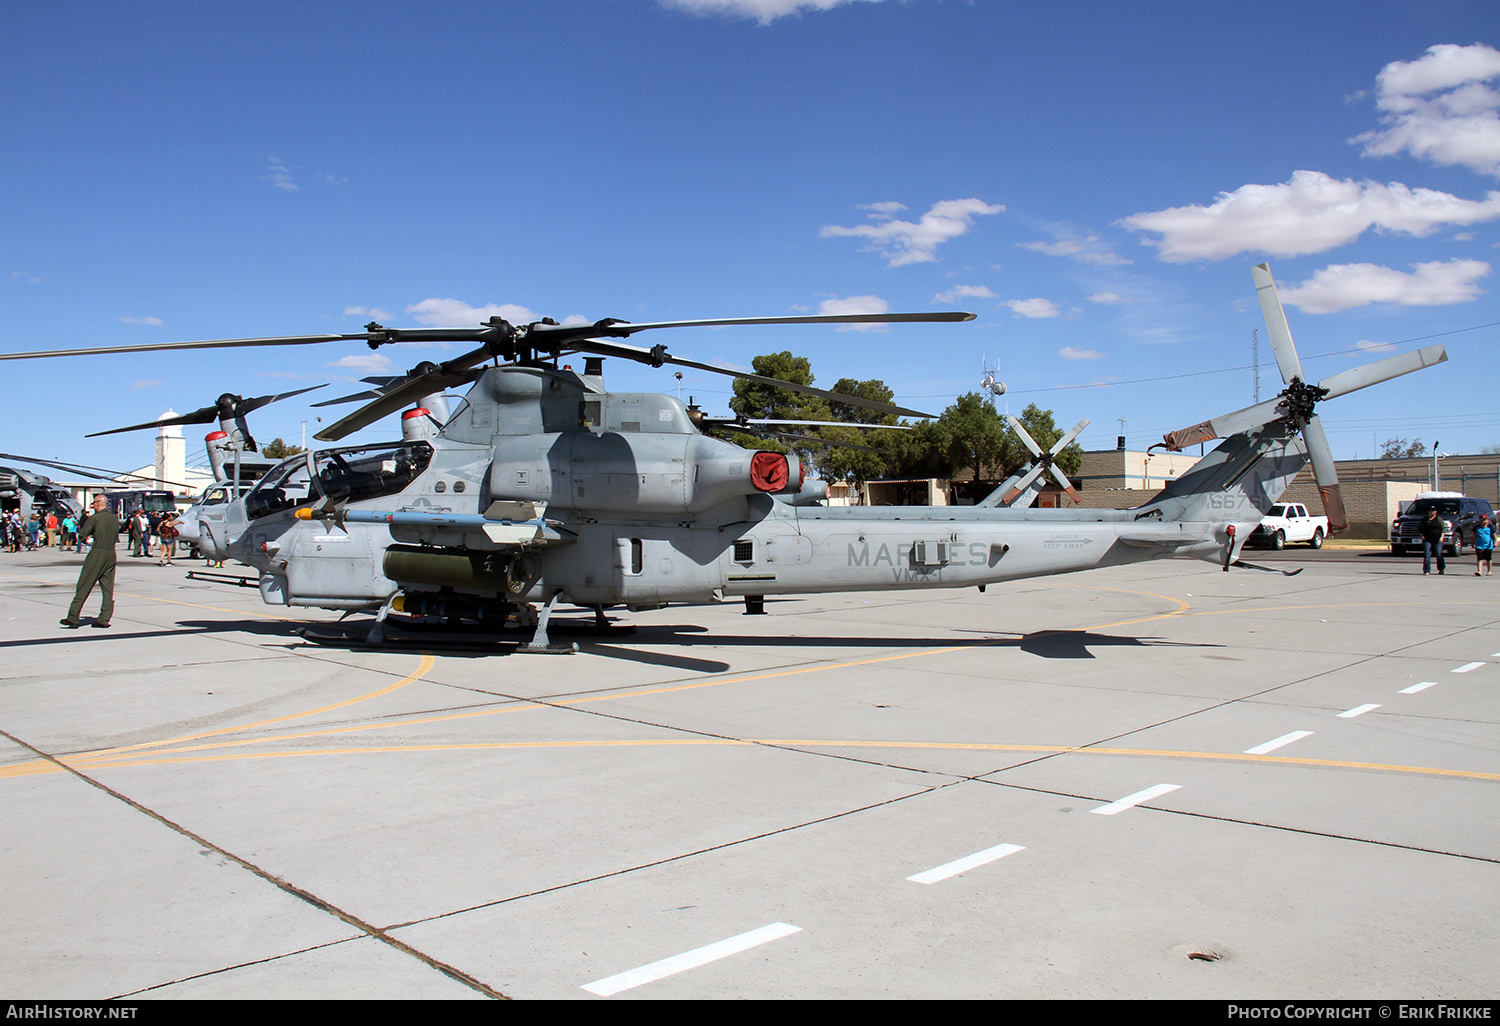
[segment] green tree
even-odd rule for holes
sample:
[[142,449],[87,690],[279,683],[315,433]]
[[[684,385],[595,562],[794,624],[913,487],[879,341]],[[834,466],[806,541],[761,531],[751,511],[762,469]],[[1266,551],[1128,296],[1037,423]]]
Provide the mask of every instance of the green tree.
[[305,451],[302,447],[290,445],[279,437],[262,446],[262,455],[272,459],[284,459],[301,453]]
[[1384,442],[1378,458],[1383,459],[1415,458],[1425,456],[1427,450],[1424,442],[1414,439],[1409,445],[1405,438],[1391,438]]
[[977,393],[971,392],[960,397],[943,412],[937,423],[942,435],[941,444],[951,474],[962,468],[971,469],[975,480],[1002,476],[1006,469],[1018,466],[1024,461],[1025,451],[991,404]]

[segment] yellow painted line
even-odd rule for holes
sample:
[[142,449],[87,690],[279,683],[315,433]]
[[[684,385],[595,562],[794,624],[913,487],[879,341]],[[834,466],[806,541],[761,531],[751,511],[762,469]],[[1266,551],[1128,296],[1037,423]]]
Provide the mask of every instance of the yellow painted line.
[[633,747],[742,747],[753,746],[953,750],[1123,756],[1144,758],[1193,759],[1403,773],[1500,782],[1500,774],[1428,767],[1341,760],[1323,760],[1280,756],[1145,749],[980,743],[819,739],[732,739],[694,738],[690,739],[633,739],[578,741],[492,742],[422,745],[396,745],[253,753],[236,753],[190,757],[174,757],[170,752],[151,758],[112,763],[102,761],[89,766],[91,770],[185,763],[421,752],[491,751],[541,749]]
[[[117,754],[136,750],[161,748],[168,745],[252,729],[327,712],[374,699],[400,689],[420,679],[434,667],[436,661],[430,653],[423,653],[418,668],[397,682],[367,694],[318,708],[255,722],[217,729],[171,739],[95,751],[61,760],[71,765],[76,765]],[[312,736],[308,735],[286,735],[285,737]]]
[[[860,660],[821,664],[735,677],[714,679],[571,699],[529,702],[492,709],[375,723],[174,749],[178,752],[202,751],[370,730],[446,722],[554,707],[566,707],[597,702],[642,697],[819,672],[914,658],[938,655],[1015,643],[1015,637],[968,642],[962,645],[900,653]],[[410,678],[400,684],[349,702],[266,721],[217,730],[170,740],[80,754],[59,759],[63,764],[80,768],[95,765],[106,759],[110,766],[128,764],[112,758],[122,752],[158,749],[167,745],[250,729],[271,723],[300,718],[378,696],[410,682]],[[1122,589],[1094,589],[1160,598],[1175,605],[1177,609],[1143,618],[1147,620],[1178,615],[1190,606],[1180,600],[1159,594]],[[1096,630],[1145,621],[1139,619],[1067,630],[1072,631]],[[13,770],[0,769],[0,778],[23,774],[21,766]],[[58,771],[41,762],[33,772]],[[429,662],[414,675],[420,676],[432,667]]]

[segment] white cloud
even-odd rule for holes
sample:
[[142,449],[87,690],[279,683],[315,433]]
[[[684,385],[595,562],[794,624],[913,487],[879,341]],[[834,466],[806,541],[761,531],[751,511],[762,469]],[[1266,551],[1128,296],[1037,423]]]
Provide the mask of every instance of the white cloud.
[[155,326],[159,326],[163,324],[162,320],[158,318],[150,316],[134,317],[122,316],[118,318],[122,323]]
[[11,271],[11,278],[25,284],[32,284],[39,283],[42,279],[38,276],[32,276],[29,272],[21,271]]
[[273,188],[286,192],[298,191],[298,187],[292,182],[292,176],[290,171],[276,156],[267,156],[270,163],[267,174],[265,178],[270,181]]
[[1398,348],[1394,343],[1386,342],[1377,342],[1366,340],[1360,340],[1355,343],[1356,348],[1364,352],[1376,354],[1387,354]]
[[752,18],[764,26],[777,18],[809,11],[823,11],[855,2],[881,2],[881,0],[658,0],[664,6],[703,15],[721,14],[733,17]]
[[1423,237],[1445,224],[1472,224],[1500,217],[1500,192],[1491,191],[1483,201],[1468,201],[1437,190],[1335,179],[1318,171],[1295,171],[1290,182],[1274,185],[1248,184],[1231,193],[1221,193],[1211,207],[1195,205],[1133,215],[1118,222],[1131,230],[1160,233],[1160,240],[1144,240],[1147,245],[1158,246],[1163,261],[1220,260],[1246,251],[1285,256],[1322,252],[1352,241],[1370,227]]
[[1069,360],[1097,360],[1105,358],[1103,354],[1093,350],[1082,350],[1071,347],[1065,347],[1059,350],[1058,355]]
[[1440,165],[1461,165],[1483,174],[1500,175],[1500,94],[1485,84],[1500,75],[1500,51],[1479,43],[1469,46],[1442,43],[1428,48],[1426,55],[1414,61],[1389,63],[1377,76],[1377,107],[1384,112],[1380,129],[1354,137],[1350,142],[1364,144],[1364,156],[1387,156],[1404,152]]
[[1000,304],[1011,309],[1015,315],[1034,319],[1058,317],[1060,312],[1052,301],[1042,298],[1034,298],[1023,300],[1009,300]]
[[1282,301],[1309,313],[1329,313],[1372,303],[1387,303],[1399,306],[1433,306],[1472,301],[1482,292],[1476,281],[1490,272],[1490,265],[1484,261],[1455,259],[1447,262],[1418,263],[1411,274],[1372,264],[1333,265],[1318,271],[1307,282],[1278,290]]
[[1065,239],[1053,242],[1038,241],[1016,244],[1021,248],[1056,256],[1065,256],[1086,263],[1098,266],[1117,265],[1127,265],[1134,262],[1110,251],[1100,243],[1098,236],[1090,235],[1083,239]]
[[129,388],[134,389],[141,389],[159,386],[162,382],[158,379],[141,379],[130,384]]
[[[831,297],[820,302],[818,314],[847,314],[884,313],[890,310],[889,302],[876,296],[869,295],[844,298]],[[888,325],[876,323],[840,325],[836,327],[836,331],[870,331],[883,332],[888,330]]]
[[397,315],[380,307],[368,308],[357,306],[346,306],[343,311],[344,316],[368,316],[378,322],[388,321]]
[[995,298],[996,294],[986,286],[977,286],[961,285],[942,293],[937,294],[934,298],[934,302],[951,303],[962,297],[987,298]]
[[377,353],[349,355],[325,365],[329,367],[348,369],[367,374],[375,375],[386,374],[392,371],[394,366],[390,357]]
[[966,233],[977,215],[1003,213],[1004,205],[990,205],[974,198],[938,202],[915,223],[893,218],[892,213],[899,205],[888,203],[871,204],[865,208],[873,211],[869,216],[876,223],[851,227],[825,226],[820,231],[821,237],[840,236],[862,237],[870,240],[866,250],[877,252],[888,258],[888,266],[892,267],[919,262],[936,261],[935,250],[941,243]]
[[406,307],[406,313],[410,314],[418,323],[430,326],[476,326],[496,315],[514,325],[528,324],[540,320],[538,316],[527,308],[513,304],[490,304],[480,307],[473,307],[459,300],[448,298],[430,298]]
[[1118,294],[1113,292],[1105,291],[1086,296],[1087,301],[1099,304],[1119,304],[1127,301]]

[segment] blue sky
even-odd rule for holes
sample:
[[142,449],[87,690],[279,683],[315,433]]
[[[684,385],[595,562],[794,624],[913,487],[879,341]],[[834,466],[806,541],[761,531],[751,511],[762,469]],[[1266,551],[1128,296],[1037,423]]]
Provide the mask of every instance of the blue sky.
[[[657,332],[674,355],[744,369],[757,354],[785,349],[810,357],[818,383],[880,377],[906,406],[938,412],[996,365],[1012,412],[1036,401],[1066,427],[1087,415],[1086,448],[1111,448],[1122,424],[1132,447],[1253,401],[1251,329],[1260,328],[1261,398],[1281,389],[1251,282],[1251,265],[1270,260],[1309,378],[1323,378],[1363,360],[1442,341],[1450,363],[1328,403],[1321,411],[1338,458],[1367,457],[1387,437],[1417,437],[1457,454],[1500,442],[1495,382],[1500,243],[1500,8],[1466,0],[1263,3],[900,0],[499,0],[495,2],[82,3],[8,3],[0,14],[1,352],[355,330],[373,317],[393,326],[472,323],[485,316],[650,320],[771,315],[827,309],[973,310],[976,322],[857,331],[810,326]],[[1,364],[0,449],[125,468],[150,460],[150,432],[85,441],[84,434],[207,405],[223,390],[256,396],[331,380],[319,396],[343,395],[360,375],[445,357],[443,350],[353,345],[12,361]],[[251,419],[258,439],[315,433],[319,414],[294,398]],[[671,372],[605,363],[615,389],[676,391]],[[725,414],[730,380],[687,371],[682,392]],[[348,440],[395,437],[395,417]],[[187,428],[192,453],[208,429]]]

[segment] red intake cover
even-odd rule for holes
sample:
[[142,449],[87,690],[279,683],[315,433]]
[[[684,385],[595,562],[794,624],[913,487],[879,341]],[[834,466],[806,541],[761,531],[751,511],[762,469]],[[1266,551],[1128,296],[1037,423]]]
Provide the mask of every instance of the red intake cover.
[[757,452],[752,458],[750,471],[752,484],[763,492],[776,493],[786,490],[789,480],[789,469],[786,457],[782,454],[770,452]]

